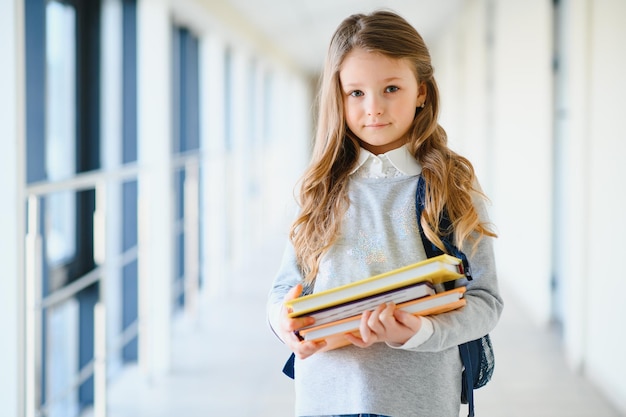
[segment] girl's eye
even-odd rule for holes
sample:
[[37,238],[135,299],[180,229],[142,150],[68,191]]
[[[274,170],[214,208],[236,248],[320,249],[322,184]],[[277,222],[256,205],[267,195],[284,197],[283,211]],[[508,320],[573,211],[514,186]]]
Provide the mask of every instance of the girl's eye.
[[385,91],[386,92],[390,93],[395,92],[399,90],[399,88],[395,86],[390,86],[386,88]]
[[356,91],[352,91],[349,95],[353,97],[360,97],[364,95],[364,93],[363,92],[359,90],[354,90]]

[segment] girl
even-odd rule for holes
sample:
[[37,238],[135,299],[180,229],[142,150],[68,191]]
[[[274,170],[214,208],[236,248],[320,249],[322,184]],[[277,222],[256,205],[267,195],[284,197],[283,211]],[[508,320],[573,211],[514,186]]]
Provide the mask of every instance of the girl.
[[[439,98],[428,51],[420,35],[406,20],[391,12],[380,11],[368,15],[358,14],[349,17],[340,24],[331,40],[321,85],[316,141],[311,163],[301,180],[299,198],[300,211],[291,229],[289,244],[269,295],[268,312],[270,325],[278,336],[295,354],[296,416],[347,416],[368,415],[402,417],[455,417],[459,416],[462,366],[457,345],[484,336],[495,327],[503,307],[498,291],[492,244],[495,234],[488,229],[485,205],[470,161],[448,149],[446,134],[437,121]],[[455,311],[430,317],[416,317],[385,304],[362,314],[359,338],[346,334],[351,346],[318,353],[325,343],[301,342],[293,331],[313,323],[313,318],[290,319],[282,302],[301,295],[324,290],[420,261],[426,258],[416,219],[415,194],[419,175],[426,180],[426,206],[420,221],[429,239],[441,247],[439,220],[445,207],[454,229],[454,243],[468,255],[474,278],[467,286],[466,307]]]

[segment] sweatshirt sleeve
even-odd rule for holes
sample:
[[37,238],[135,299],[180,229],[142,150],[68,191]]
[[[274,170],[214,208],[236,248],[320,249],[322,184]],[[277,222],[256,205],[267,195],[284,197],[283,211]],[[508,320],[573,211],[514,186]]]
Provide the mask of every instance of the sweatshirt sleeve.
[[[475,248],[472,239],[461,248],[468,258],[472,273],[473,280],[469,281],[463,280],[458,285],[466,285],[467,290],[465,296],[467,302],[465,306],[457,310],[428,317],[433,323],[433,333],[427,340],[409,350],[422,351],[440,351],[481,337],[493,330],[499,320],[503,307],[503,301],[499,291],[493,247],[494,238],[484,236]],[[482,199],[476,199],[475,203],[481,221],[488,223],[486,205]]]
[[281,263],[268,295],[267,310],[268,324],[276,336],[280,338],[278,330],[279,326],[280,315],[282,311],[284,298],[291,288],[302,282],[302,277],[299,269],[297,265],[295,251],[291,243],[288,242],[284,251]]

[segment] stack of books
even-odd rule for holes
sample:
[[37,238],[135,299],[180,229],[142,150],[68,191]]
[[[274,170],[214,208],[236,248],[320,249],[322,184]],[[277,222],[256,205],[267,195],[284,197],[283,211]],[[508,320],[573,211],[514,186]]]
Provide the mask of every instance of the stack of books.
[[464,293],[466,288],[462,286],[436,294],[435,285],[459,279],[464,277],[463,263],[460,259],[445,254],[401,268],[338,287],[284,302],[292,318],[310,316],[316,319],[313,325],[299,329],[296,334],[304,341],[327,341],[323,350],[331,350],[350,344],[344,335],[350,333],[359,336],[359,326],[362,312],[374,309],[383,303],[396,303],[395,307],[419,316],[438,314],[456,309],[465,305]]

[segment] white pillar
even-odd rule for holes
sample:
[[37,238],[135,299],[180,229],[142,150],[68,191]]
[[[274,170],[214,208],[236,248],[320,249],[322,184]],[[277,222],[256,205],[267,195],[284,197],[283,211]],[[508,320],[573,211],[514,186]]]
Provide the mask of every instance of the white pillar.
[[493,205],[493,218],[499,237],[496,242],[499,275],[504,283],[513,288],[536,322],[543,324],[549,322],[551,311],[551,271],[552,213],[553,135],[552,128],[553,114],[552,91],[552,6],[550,2],[539,0],[520,2],[513,0],[495,1],[494,22],[493,73],[494,77],[493,116],[493,139],[494,172],[492,197]]
[[2,146],[0,157],[0,190],[2,190],[2,204],[0,204],[0,265],[2,265],[2,279],[0,279],[0,333],[3,341],[0,345],[0,400],[3,416],[16,417],[23,415],[24,381],[23,376],[24,372],[23,360],[24,296],[22,284],[24,280],[23,269],[24,227],[24,205],[21,199],[24,176],[24,120],[23,19],[23,2],[19,0],[0,1],[0,48],[4,64],[0,66],[0,132]]
[[626,190],[624,183],[626,168],[623,162],[623,156],[626,152],[626,121],[623,110],[624,97],[626,93],[626,80],[621,69],[626,65],[626,55],[622,46],[626,40],[626,28],[623,23],[626,15],[626,3],[622,0],[606,0],[602,1],[590,1],[589,13],[591,34],[588,38],[590,54],[587,61],[589,66],[590,82],[588,107],[589,127],[586,160],[589,165],[586,182],[579,192],[583,193],[588,203],[586,251],[587,256],[586,277],[587,324],[585,338],[585,372],[616,406],[620,412],[626,413],[626,385],[623,376],[626,371],[626,357],[622,354],[626,333],[622,318],[626,316],[626,304],[620,291],[623,281],[619,265],[624,256],[626,223],[620,208],[626,206]]
[[201,148],[203,157],[202,162],[202,192],[203,200],[201,205],[203,220],[202,238],[204,242],[202,257],[203,261],[204,295],[210,297],[218,293],[223,286],[227,268],[226,255],[227,212],[226,207],[226,180],[231,173],[226,171],[225,156],[225,92],[224,88],[225,73],[224,69],[225,45],[223,41],[213,34],[203,36],[200,40],[200,114]]
[[248,255],[251,248],[249,230],[251,224],[249,202],[250,169],[248,157],[251,151],[250,125],[251,97],[254,93],[250,91],[250,67],[252,63],[247,55],[239,49],[232,49],[231,54],[231,91],[227,92],[230,96],[231,104],[230,108],[232,125],[230,127],[232,134],[232,144],[229,177],[232,187],[229,191],[231,204],[229,221],[231,232],[232,263],[235,267],[241,265]]
[[471,161],[483,190],[491,197],[492,166],[493,164],[491,136],[489,126],[491,102],[490,79],[491,75],[490,58],[491,53],[487,40],[492,23],[490,19],[488,0],[467,0],[463,5],[462,14],[430,47],[437,80],[441,97],[440,122],[448,134],[450,146]]
[[263,179],[261,183],[264,208],[263,232],[265,236],[274,236],[287,241],[289,227],[295,218],[297,206],[294,196],[300,191],[295,186],[307,166],[310,157],[309,152],[312,147],[313,130],[311,126],[312,104],[314,95],[306,80],[286,70],[274,68],[274,73],[268,86],[269,91],[268,116],[263,154]]
[[171,156],[171,25],[167,2],[159,0],[139,0],[138,6],[138,158],[141,171],[139,177],[139,257],[140,363],[151,378],[161,375],[170,370],[171,356],[171,330],[173,263],[173,202]]
[[564,39],[559,68],[563,71],[562,86],[563,96],[559,103],[559,117],[555,122],[560,134],[556,139],[561,141],[561,153],[556,155],[558,161],[559,189],[562,200],[559,208],[556,231],[560,234],[554,237],[560,249],[555,260],[555,269],[561,278],[560,300],[562,304],[563,335],[568,361],[576,369],[582,369],[585,352],[585,340],[587,336],[587,291],[586,284],[587,268],[588,220],[589,198],[587,193],[589,168],[588,160],[589,150],[589,73],[590,63],[589,38],[591,34],[589,23],[588,0],[571,0],[562,3],[561,7],[564,14],[562,32]]
[[[112,171],[120,168],[122,155],[122,8],[121,0],[104,0],[102,5],[103,9],[101,38],[102,46],[102,73],[101,139],[102,170]],[[121,291],[121,268],[115,266],[120,264],[112,264],[112,260],[118,258],[122,250],[121,223],[121,184],[116,181],[109,181],[106,185],[106,206],[104,210],[106,218],[105,242],[106,242],[104,266],[106,271],[102,291],[106,305],[107,345],[107,360],[110,372],[114,372],[122,366],[120,351],[113,349],[120,333],[122,320],[121,316],[122,304],[120,297]]]

